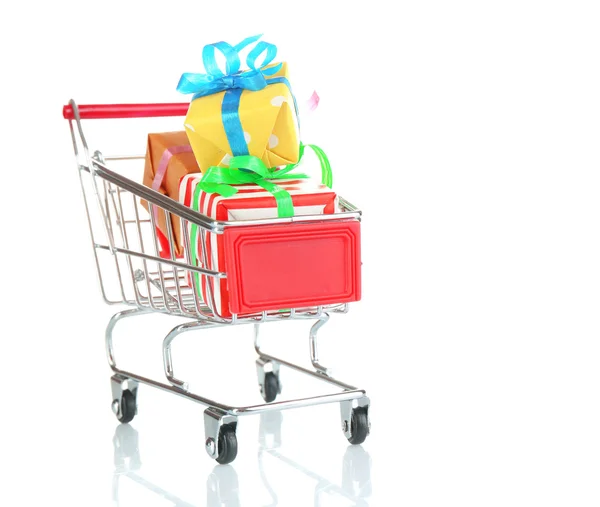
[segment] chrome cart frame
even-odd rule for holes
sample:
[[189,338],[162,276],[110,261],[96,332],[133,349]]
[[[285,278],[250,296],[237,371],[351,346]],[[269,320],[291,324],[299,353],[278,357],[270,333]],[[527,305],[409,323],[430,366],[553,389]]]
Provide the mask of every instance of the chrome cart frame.
[[[369,432],[369,399],[363,390],[335,379],[319,361],[317,332],[328,321],[330,313],[346,313],[349,305],[343,304],[263,312],[250,315],[222,317],[215,311],[215,296],[209,284],[204,298],[199,295],[195,273],[218,280],[227,277],[227,273],[204,268],[206,262],[194,263],[191,255],[189,227],[193,224],[198,227],[202,259],[207,257],[206,247],[211,235],[223,234],[227,228],[310,222],[360,220],[360,211],[340,197],[341,212],[330,215],[311,215],[263,220],[216,221],[181,204],[109,168],[119,162],[143,160],[144,156],[106,157],[99,151],[90,152],[82,126],[83,119],[179,116],[186,114],[188,104],[162,104],[99,106],[77,106],[72,99],[62,112],[69,123],[102,295],[107,304],[122,304],[132,307],[114,315],[110,320],[105,335],[108,362],[114,373],[111,379],[112,408],[120,422],[129,423],[136,414],[138,385],[142,383],[179,395],[208,407],[204,413],[206,450],[211,458],[222,464],[231,462],[237,455],[236,425],[239,416],[335,402],[340,402],[343,433],[351,443],[358,444],[364,441]],[[188,384],[175,376],[171,349],[174,339],[184,332],[221,326],[253,324],[258,380],[265,404],[237,407],[224,404],[190,392]],[[164,372],[168,383],[157,381],[117,367],[113,342],[113,329],[122,319],[157,312],[192,319],[186,323],[174,327],[164,339],[162,347]],[[262,323],[290,320],[314,320],[309,337],[311,370],[264,352],[260,347],[259,332]],[[340,389],[339,393],[274,402],[281,389],[279,378],[281,365],[324,381]],[[171,258],[161,257],[156,228],[156,211],[165,214]],[[180,221],[184,253],[183,257],[176,257],[171,216]],[[117,297],[109,297],[108,288],[111,283],[116,287]],[[142,200],[148,203],[150,214],[140,206]]]

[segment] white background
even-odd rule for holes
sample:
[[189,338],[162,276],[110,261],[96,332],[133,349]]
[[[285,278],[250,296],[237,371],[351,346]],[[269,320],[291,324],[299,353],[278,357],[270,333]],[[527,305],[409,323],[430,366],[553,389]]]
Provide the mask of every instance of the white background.
[[[353,505],[342,469],[363,476],[362,506],[598,505],[600,498],[599,238],[600,98],[600,11],[594,1],[320,2],[154,2],[104,1],[13,3],[0,15],[3,237],[1,464],[3,505],[173,505],[175,497],[196,506],[206,505],[211,483],[243,507],[273,504],[258,464],[281,505],[313,505],[316,489],[322,506]],[[333,160],[336,190],[363,208],[364,299],[322,329],[323,359],[341,379],[367,389],[372,401],[372,433],[361,449],[348,451],[335,406],[284,412],[280,448],[268,452],[260,442],[259,417],[242,418],[239,428],[240,456],[228,470],[218,469],[203,451],[202,407],[145,387],[140,391],[140,413],[131,426],[138,433],[141,465],[129,464],[142,484],[113,459],[113,437],[118,424],[110,410],[109,370],[103,352],[103,329],[112,311],[100,299],[66,121],[61,118],[61,106],[72,97],[81,103],[182,101],[174,89],[182,71],[200,71],[201,46],[222,39],[233,42],[262,31],[289,63],[299,101],[316,89],[322,98],[318,111],[303,121],[303,140],[320,144]],[[258,402],[250,329],[240,328],[184,337],[176,346],[176,366],[198,391]],[[130,367],[160,377],[160,340],[177,319],[153,317],[122,327],[121,358]],[[273,329],[272,342],[289,353],[307,354],[305,326]],[[286,372],[284,396],[314,388]],[[120,138],[128,129],[120,123],[106,134]],[[126,441],[135,448],[135,432]]]

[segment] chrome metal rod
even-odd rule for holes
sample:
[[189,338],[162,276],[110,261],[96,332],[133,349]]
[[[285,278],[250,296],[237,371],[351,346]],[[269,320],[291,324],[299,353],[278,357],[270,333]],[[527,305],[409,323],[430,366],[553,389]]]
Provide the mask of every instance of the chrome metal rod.
[[[121,192],[119,190],[117,193],[117,200],[119,204],[119,208],[122,219],[122,236],[124,243],[124,247],[128,249],[130,248],[128,235],[127,232],[127,221],[124,220],[125,215],[123,205],[123,200],[121,196]],[[138,306],[142,305],[140,301],[141,295],[139,289],[136,283],[132,283],[135,298]],[[130,256],[126,257],[128,267],[130,272],[131,280],[135,280],[135,275],[132,260]],[[136,222],[132,220],[131,222]]]
[[311,362],[316,372],[311,371],[290,362],[279,359],[263,352],[260,343],[260,330],[259,323],[255,323],[254,330],[254,344],[256,352],[261,357],[285,364],[290,367],[311,375],[321,378],[331,379],[333,384],[346,389],[356,389],[352,386],[346,386],[338,382],[331,378],[329,370],[323,366],[318,361],[318,353],[317,332],[329,319],[329,315],[323,312],[323,307],[319,306],[316,313],[310,316],[319,320],[311,327],[309,338],[310,352]]
[[105,156],[104,159],[106,161],[116,161],[135,160],[144,160],[146,156],[142,155],[134,155],[132,156]]
[[[183,269],[186,269],[218,278],[227,278],[226,273],[213,271],[189,265],[182,265],[181,263],[170,261],[170,260],[139,252],[123,248],[115,247],[114,250],[116,252],[148,260],[166,264]],[[95,248],[106,250],[110,250],[109,246],[95,243]]]
[[356,387],[337,380],[332,377],[320,372],[313,371],[298,365],[274,356],[261,352],[259,357],[276,362],[295,370],[306,374],[324,381],[342,389],[349,391],[353,391],[357,389]]
[[223,404],[181,389],[177,387],[159,382],[133,373],[125,370],[120,370],[114,369],[115,372],[125,377],[156,388],[173,393],[201,404],[222,410],[230,414],[239,416],[274,411],[283,410],[358,399],[364,397],[367,393],[363,390],[358,390],[348,391],[326,395],[301,398],[286,401],[243,407],[235,407]]
[[187,207],[182,204],[151,189],[113,171],[98,161],[93,161],[93,171],[101,177],[151,203],[159,206],[210,231],[218,234],[223,233],[225,227],[240,227],[252,225],[280,225],[294,223],[351,219],[360,219],[362,213],[358,210],[332,214],[310,215],[303,215],[283,218],[229,221],[216,221]]
[[113,332],[114,328],[119,321],[125,318],[150,312],[149,309],[136,308],[122,311],[112,316],[107,326],[105,333],[105,344],[108,362],[111,367],[114,371],[117,371],[113,342]]
[[213,232],[221,233],[226,228],[253,226],[262,225],[284,225],[292,223],[308,223],[317,221],[321,222],[336,221],[351,219],[360,220],[361,214],[360,210],[353,212],[345,212],[329,214],[315,215],[298,215],[290,217],[281,218],[241,220],[233,221],[215,221]]
[[125,377],[156,388],[173,393],[196,402],[228,412],[234,409],[235,407],[228,406],[207,398],[202,397],[181,389],[181,388],[170,385],[147,378],[125,370],[120,370],[114,369],[115,372]]
[[187,391],[189,387],[189,383],[177,379],[174,375],[171,349],[171,345],[174,339],[181,334],[188,331],[202,327],[208,328],[216,326],[217,324],[204,321],[195,321],[175,326],[163,340],[163,363],[165,375],[170,383],[175,386]]
[[[150,204],[149,207],[149,211],[151,219],[151,228],[153,241],[154,251],[156,258],[160,257],[160,250],[159,243],[157,235],[157,230],[156,215],[157,211],[155,206]],[[165,282],[162,263],[158,263],[158,271],[160,280],[159,287],[157,287],[162,295],[165,308],[168,308],[169,305],[167,297],[167,292],[165,289]]]
[[[135,196],[133,193],[131,194],[133,207],[137,223],[136,227],[138,235],[139,246],[141,250],[137,256],[142,258],[145,285],[147,289],[148,299],[150,306],[155,309],[159,308],[155,305],[150,282],[150,278],[146,259],[150,258],[145,252],[144,239],[139,219],[140,219]],[[127,250],[131,251],[128,247]]]
[[[88,167],[92,170],[92,161],[81,123],[81,119],[77,105],[72,98],[68,103],[71,106],[79,135],[79,139],[82,145],[84,157]],[[109,227],[107,221],[107,216],[102,204],[96,180],[93,173],[90,171],[92,185],[103,223],[104,228],[110,247],[111,252],[113,251],[114,245],[112,236],[109,231]],[[74,136],[73,139],[76,158],[79,160],[78,148],[78,144]],[[72,134],[74,133],[72,129]]]
[[[167,230],[167,236],[169,243],[171,261],[176,262],[174,234],[172,223],[172,217],[169,212],[165,211]],[[179,274],[177,270],[177,267],[173,266],[172,280],[174,280],[177,297],[176,299],[178,307],[182,313],[188,313],[183,303],[181,289],[179,281]],[[170,281],[168,274],[164,279]],[[168,287],[163,287],[169,292],[171,292]],[[163,285],[165,284],[163,279]]]
[[[85,206],[88,226],[92,245],[95,246],[96,242],[90,214],[90,208],[88,204],[88,200],[84,182],[82,175],[83,171],[78,163],[78,173]],[[94,255],[98,278],[103,299],[109,305],[121,303],[123,301],[115,300],[110,300],[107,295],[102,274],[102,272],[96,249],[94,247]],[[74,131],[72,121],[69,121],[69,124],[73,142],[76,158],[78,154],[77,143]]]
[[[110,183],[103,181],[104,199],[104,205],[106,212],[106,216],[108,227],[108,232],[111,236],[110,240],[113,247],[115,244],[113,221],[120,226],[120,218],[115,205],[114,210],[115,216],[113,220],[111,209],[111,205],[109,199],[110,191]],[[115,268],[119,284],[122,302],[127,299],[125,294],[119,261],[116,255],[113,255],[113,259],[115,264]],[[100,152],[95,152],[94,156],[102,156]],[[111,199],[114,205],[114,196],[111,196]]]
[[[311,362],[314,368],[321,373],[325,375],[329,375],[328,369],[319,363],[318,354],[318,350],[317,333],[320,328],[329,321],[329,315],[325,312],[319,319],[311,328],[309,338],[310,354]],[[322,312],[322,307],[319,307],[319,311]]]
[[94,172],[101,177],[122,188],[131,192],[140,198],[178,215],[204,228],[213,229],[213,220],[170,198],[165,196],[149,187],[145,186],[111,170],[103,164],[94,160],[93,165]]
[[291,400],[245,407],[233,408],[229,411],[233,415],[243,415],[290,409],[346,401],[363,398],[367,393],[363,390],[346,391],[345,392],[301,398]]

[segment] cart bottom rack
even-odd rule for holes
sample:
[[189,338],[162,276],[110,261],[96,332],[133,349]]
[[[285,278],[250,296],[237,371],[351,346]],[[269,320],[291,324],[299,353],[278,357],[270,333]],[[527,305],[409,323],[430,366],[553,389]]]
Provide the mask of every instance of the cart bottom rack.
[[[114,358],[113,329],[118,322],[124,318],[145,314],[148,310],[132,309],[118,313],[112,317],[106,331],[106,345],[109,362],[114,372],[111,378],[112,398],[112,410],[122,423],[131,422],[136,414],[138,388],[140,383],[173,393],[208,407],[204,412],[205,448],[210,457],[222,464],[233,462],[237,454],[236,426],[239,416],[338,402],[340,403],[341,425],[344,434],[351,444],[363,443],[370,431],[370,424],[368,415],[369,401],[365,391],[335,379],[329,374],[328,370],[318,363],[318,352],[317,331],[329,318],[327,313],[305,316],[316,320],[311,329],[310,338],[311,362],[316,370],[310,370],[288,361],[265,353],[260,346],[260,323],[254,323],[255,347],[259,357],[256,361],[259,389],[266,403],[258,405],[239,407],[226,405],[190,392],[187,383],[173,377],[173,368],[171,346],[174,338],[184,332],[215,326],[201,322],[192,322],[176,326],[163,340],[163,353],[166,375],[176,382],[167,384],[118,368]],[[338,393],[281,401],[275,401],[281,391],[280,372],[282,366],[322,380],[342,390]]]

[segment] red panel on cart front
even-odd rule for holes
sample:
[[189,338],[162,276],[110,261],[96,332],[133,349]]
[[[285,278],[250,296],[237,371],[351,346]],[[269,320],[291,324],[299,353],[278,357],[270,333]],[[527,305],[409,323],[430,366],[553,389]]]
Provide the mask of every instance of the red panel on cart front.
[[225,260],[231,312],[241,314],[272,310],[352,302],[360,299],[361,287],[360,222],[353,220],[299,224],[235,227],[227,228],[224,234]]

